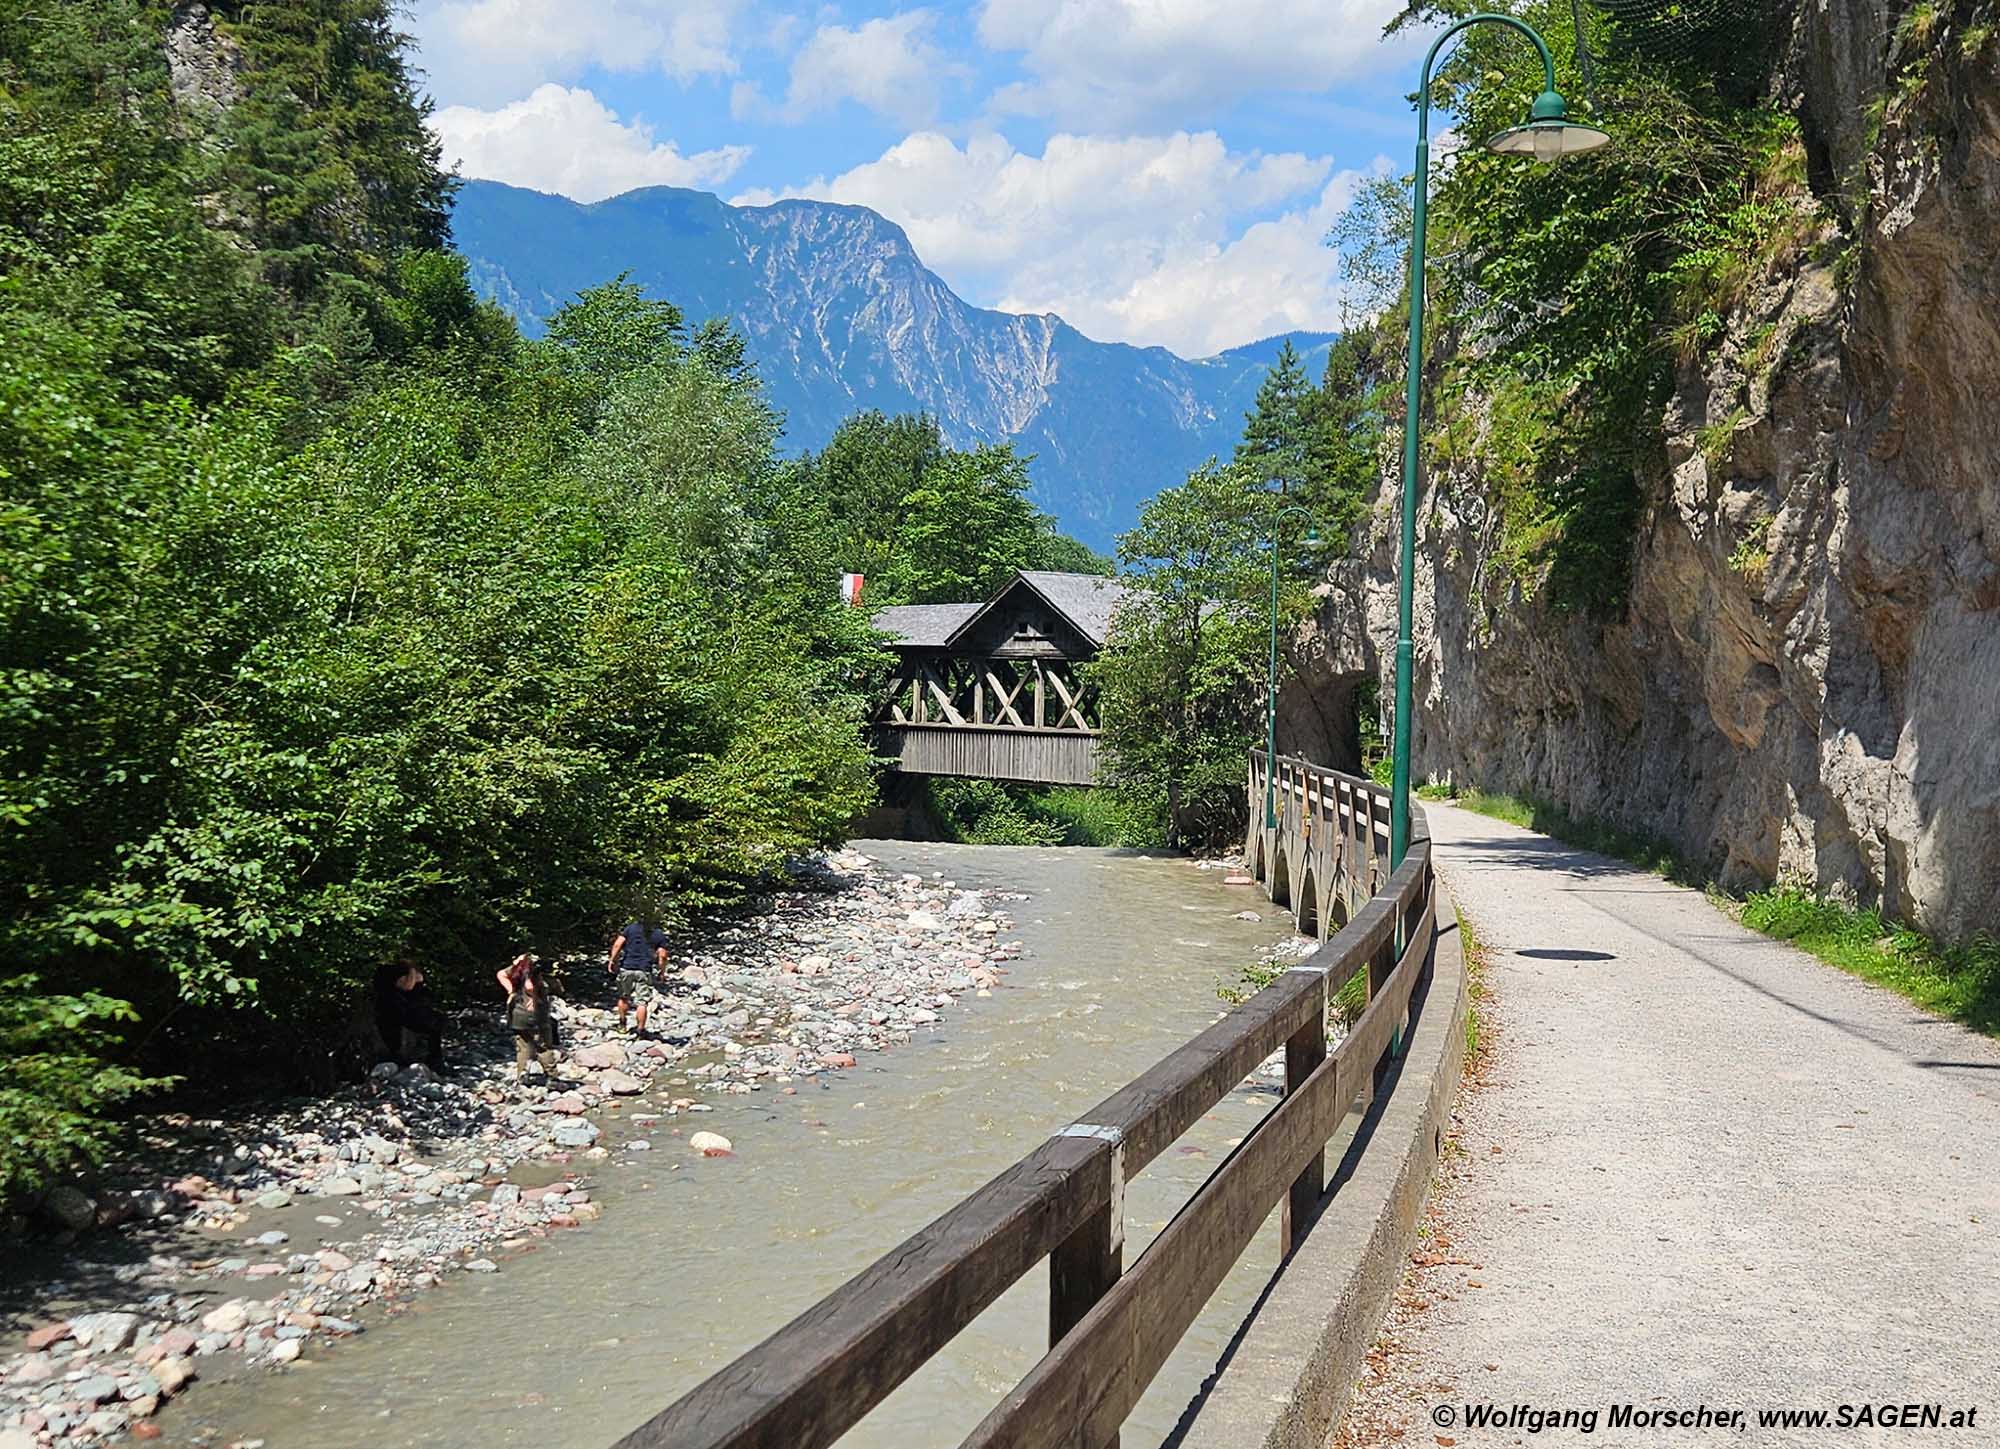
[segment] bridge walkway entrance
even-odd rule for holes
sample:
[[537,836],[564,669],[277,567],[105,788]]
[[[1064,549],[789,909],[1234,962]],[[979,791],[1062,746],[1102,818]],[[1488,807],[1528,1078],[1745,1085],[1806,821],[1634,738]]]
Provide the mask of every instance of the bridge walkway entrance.
[[[1970,1407],[2000,1379],[1990,1286],[2000,1280],[2000,1046],[1733,922],[1701,895],[1638,869],[1466,811],[1426,805],[1437,869],[1487,954],[1485,1022],[1494,1047],[1486,1085],[1464,1108],[1460,1178],[1448,1199],[1449,1261],[1411,1270],[1427,1310],[1396,1326],[1398,1371],[1411,1441],[1443,1433],[1425,1419],[1436,1405],[1803,1407],[1916,1402]],[[1758,1430],[1753,1417],[1742,1443],[1823,1445],[1825,1430]],[[1647,1442],[1708,1442],[1694,1432]]]

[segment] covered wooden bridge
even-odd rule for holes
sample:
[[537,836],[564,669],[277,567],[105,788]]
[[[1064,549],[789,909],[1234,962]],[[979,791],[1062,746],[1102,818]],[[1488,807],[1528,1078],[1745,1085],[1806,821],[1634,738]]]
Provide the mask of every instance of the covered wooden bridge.
[[907,774],[958,776],[1037,784],[1092,784],[1096,777],[1099,724],[1096,690],[1079,677],[1078,667],[1094,658],[1109,636],[1113,614],[1125,591],[1116,580],[1085,574],[1022,570],[987,601],[889,607],[874,615],[874,623],[892,638],[900,666],[875,720],[876,748]]

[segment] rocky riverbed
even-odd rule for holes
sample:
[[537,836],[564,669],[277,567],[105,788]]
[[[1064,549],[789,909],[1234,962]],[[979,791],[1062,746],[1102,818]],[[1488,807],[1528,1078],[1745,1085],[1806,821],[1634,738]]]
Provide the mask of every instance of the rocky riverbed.
[[566,961],[556,1008],[563,1058],[554,1079],[513,1080],[511,1040],[493,1006],[462,1014],[446,1045],[452,1076],[384,1065],[367,1081],[319,1099],[285,1101],[224,1118],[167,1118],[150,1125],[155,1139],[202,1146],[200,1170],[161,1174],[112,1194],[56,1193],[50,1205],[79,1227],[105,1225],[79,1238],[15,1310],[35,1325],[0,1360],[0,1449],[158,1435],[158,1410],[202,1375],[280,1370],[323,1343],[351,1335],[457,1272],[500,1272],[510,1254],[599,1217],[589,1174],[628,1153],[677,1152],[691,1167],[739,1148],[701,1116],[751,1092],[783,1092],[934,1028],[960,996],[997,990],[1018,948],[1006,939],[1010,893],[963,891],[938,876],[890,875],[856,852],[823,858],[765,914],[678,943],[645,1040],[618,1033],[601,956]]

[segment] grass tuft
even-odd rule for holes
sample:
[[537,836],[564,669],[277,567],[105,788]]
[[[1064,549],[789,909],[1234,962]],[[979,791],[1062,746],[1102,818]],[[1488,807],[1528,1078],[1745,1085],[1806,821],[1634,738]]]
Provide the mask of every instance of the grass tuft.
[[1465,1063],[1468,1071],[1476,1072],[1482,1063],[1484,1001],[1487,995],[1485,976],[1486,964],[1485,947],[1462,912],[1457,918],[1460,932],[1461,948],[1467,974],[1468,1008],[1465,1031]]
[[1740,576],[1753,591],[1760,591],[1765,585],[1771,559],[1770,537],[1775,518],[1766,514],[1747,528],[1731,553],[1729,561],[1732,570]]
[[2000,1036],[2000,942],[1983,933],[1964,945],[1945,947],[1902,925],[1884,921],[1877,911],[1853,908],[1818,897],[1795,886],[1782,886],[1748,896],[1741,909],[1743,923],[1765,934],[1785,940],[1833,966],[1894,991],[1927,1010],[1991,1036]]
[[1538,832],[1580,848],[1623,859],[1681,884],[1699,886],[1707,880],[1707,874],[1661,837],[1573,815],[1552,802],[1469,789],[1454,802],[1470,810]]

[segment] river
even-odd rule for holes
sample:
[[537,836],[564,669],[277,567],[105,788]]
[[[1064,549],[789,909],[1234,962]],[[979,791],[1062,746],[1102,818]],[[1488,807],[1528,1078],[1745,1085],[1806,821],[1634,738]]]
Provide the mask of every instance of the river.
[[[928,1035],[786,1097],[723,1098],[703,1124],[732,1137],[738,1155],[710,1161],[667,1150],[603,1163],[591,1181],[605,1218],[504,1263],[497,1275],[461,1275],[349,1344],[319,1349],[288,1372],[208,1385],[162,1421],[169,1444],[264,1439],[272,1449],[300,1446],[604,1446],[794,1316],[1217,1017],[1217,987],[1289,929],[1261,896],[1182,861],[1100,850],[979,847],[880,841],[856,843],[888,868],[1028,894],[1012,908],[1025,953],[990,999],[963,998]],[[840,1442],[851,1449],[957,1443],[1040,1356],[1046,1331],[1046,1271],[1034,1271]],[[1156,1445],[1170,1431],[1277,1261],[1275,1221],[1259,1235],[1127,1425],[1125,1445]],[[1240,1088],[1131,1184],[1126,1201],[1128,1265],[1273,1100],[1270,1089]],[[1259,924],[1233,918],[1246,907],[1265,915]]]

